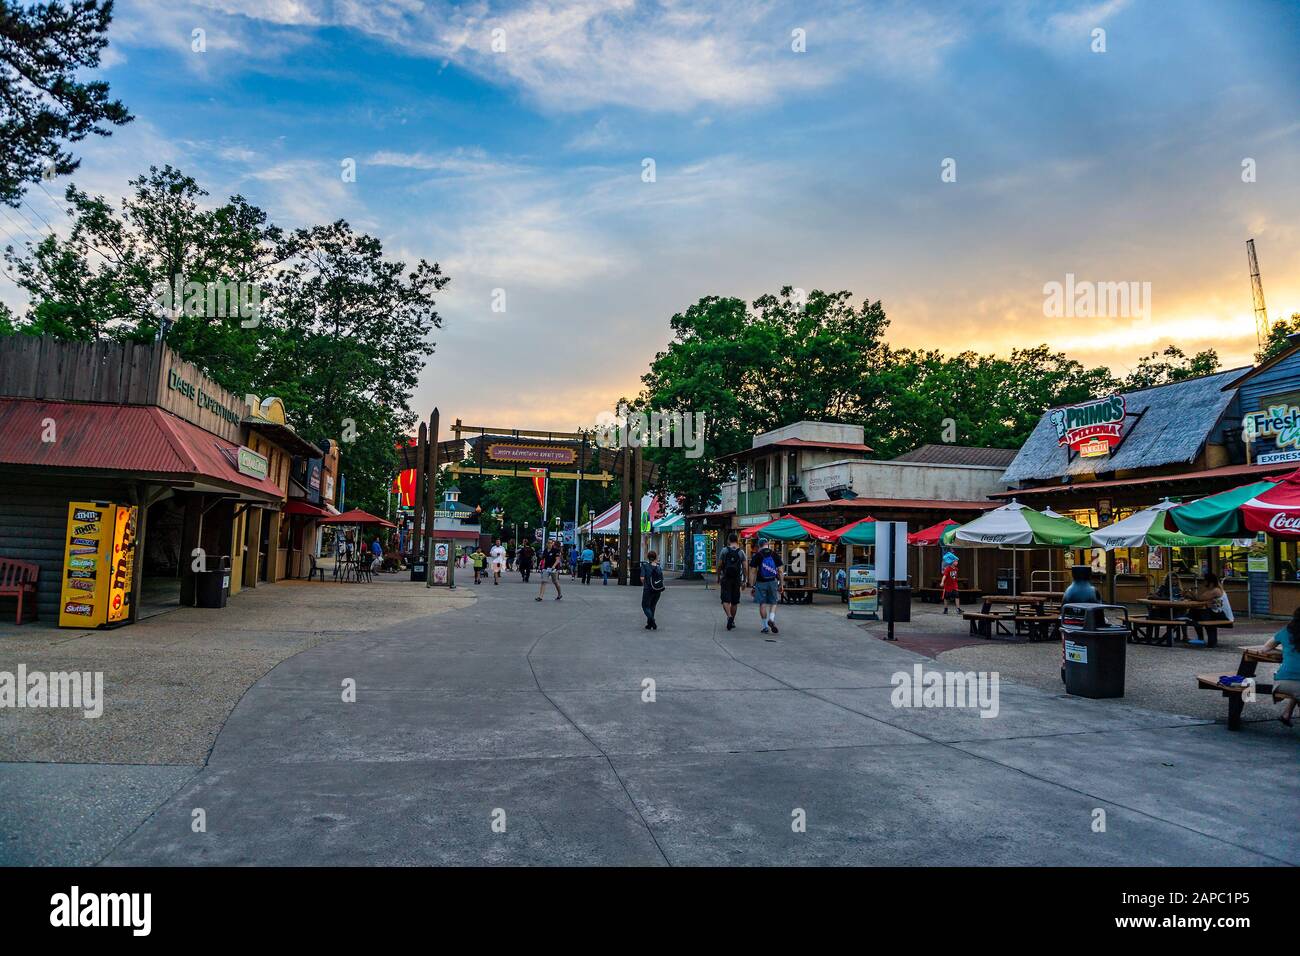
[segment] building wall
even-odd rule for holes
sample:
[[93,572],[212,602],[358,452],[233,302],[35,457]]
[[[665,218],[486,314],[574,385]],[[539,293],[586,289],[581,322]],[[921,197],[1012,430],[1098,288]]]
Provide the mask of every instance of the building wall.
[[985,501],[992,492],[1005,490],[1007,486],[1001,480],[1003,469],[998,467],[951,465],[890,461],[862,461],[847,460],[805,469],[801,477],[801,485],[810,500],[824,500],[828,497],[826,489],[847,484],[860,497],[871,497],[957,501]]
[[[38,584],[37,607],[39,619],[51,623],[58,623],[68,510],[70,501],[110,501],[118,503],[133,503],[131,488],[125,483],[114,479],[64,478],[13,471],[0,472],[0,556],[37,564],[40,569]],[[9,614],[13,603],[7,598],[0,613]]]
[[864,427],[859,425],[806,421],[802,421],[763,433],[754,437],[752,447],[756,448],[765,444],[790,438],[795,438],[810,441],[853,443],[864,444]]

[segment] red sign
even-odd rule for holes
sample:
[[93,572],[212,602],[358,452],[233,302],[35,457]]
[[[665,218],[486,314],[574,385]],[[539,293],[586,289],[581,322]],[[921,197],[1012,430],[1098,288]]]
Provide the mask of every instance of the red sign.
[[1051,410],[1051,421],[1057,433],[1059,445],[1068,446],[1072,451],[1085,453],[1085,457],[1094,457],[1111,451],[1121,443],[1123,424],[1126,414],[1126,404],[1123,395],[1113,395],[1108,398],[1086,404]]

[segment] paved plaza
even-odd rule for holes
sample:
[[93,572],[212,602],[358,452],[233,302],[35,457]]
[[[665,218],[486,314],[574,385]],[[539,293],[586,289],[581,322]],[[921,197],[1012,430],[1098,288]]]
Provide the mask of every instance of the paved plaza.
[[[714,590],[673,582],[660,605],[658,632],[643,630],[636,589],[566,584],[564,601],[534,602],[535,591],[512,574],[503,585],[430,592],[405,582],[317,587],[422,601],[428,612],[318,642],[276,665],[241,696],[204,763],[102,764],[11,761],[0,765],[0,855],[5,863],[208,864],[428,864],[1271,865],[1300,863],[1294,738],[1115,702],[1084,700],[1003,678],[995,717],[970,707],[894,707],[892,675],[946,665],[875,637],[830,607],[781,609],[779,635],[761,635],[751,606],[742,609],[737,631],[725,631]],[[162,634],[185,620],[184,610],[134,628]],[[346,681],[355,681],[355,702],[343,701]]]

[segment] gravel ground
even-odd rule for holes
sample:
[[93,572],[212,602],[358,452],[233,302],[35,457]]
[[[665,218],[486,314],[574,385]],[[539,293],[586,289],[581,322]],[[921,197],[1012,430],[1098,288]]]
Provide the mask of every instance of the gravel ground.
[[0,671],[16,672],[20,664],[33,671],[102,671],[105,706],[100,718],[85,719],[79,709],[0,709],[0,762],[26,762],[203,765],[224,721],[247,689],[280,662],[304,650],[338,638],[465,606],[475,599],[470,591],[410,587],[407,575],[379,575],[371,585],[288,581],[241,592],[223,610],[181,608],[111,632],[62,630],[46,622],[0,626]]
[[[1235,674],[1242,646],[1262,644],[1282,626],[1282,621],[1239,620],[1233,630],[1219,631],[1217,648],[1195,648],[1176,643],[1174,647],[1126,645],[1125,701],[1136,706],[1157,711],[1214,720],[1226,725],[1227,702],[1220,693],[1197,688],[1195,676],[1201,673]],[[1014,643],[1004,638],[941,651],[935,659],[953,670],[996,671],[1003,677],[1049,691],[1065,693],[1060,678],[1060,643]],[[968,624],[957,614],[943,615],[940,606],[914,603],[911,623],[895,625],[898,633],[960,636],[968,634]],[[1286,728],[1275,719],[1282,709],[1267,697],[1246,706],[1243,717],[1244,732],[1300,736],[1296,730]],[[862,628],[873,635],[884,636],[885,624],[871,621]],[[843,613],[844,607],[827,602],[813,606],[830,613]],[[1262,681],[1271,677],[1273,665],[1260,664],[1257,675]]]

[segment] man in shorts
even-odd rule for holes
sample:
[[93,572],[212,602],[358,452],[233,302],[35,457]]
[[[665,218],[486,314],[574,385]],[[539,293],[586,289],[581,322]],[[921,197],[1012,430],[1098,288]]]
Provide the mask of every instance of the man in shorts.
[[759,605],[759,610],[763,625],[761,633],[779,633],[775,621],[776,606],[783,587],[783,564],[778,554],[771,548],[769,540],[763,539],[750,561],[750,583],[755,602]]
[[726,630],[735,629],[735,616],[737,612],[742,584],[745,574],[745,555],[738,545],[738,536],[734,532],[728,535],[727,545],[718,553],[718,576],[722,606],[727,617]]
[[494,585],[499,585],[501,575],[505,569],[506,559],[506,551],[499,539],[495,539],[489,553],[489,562]]

